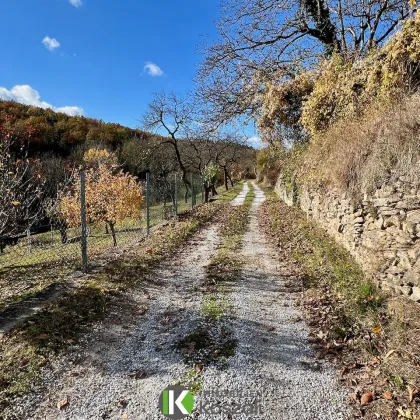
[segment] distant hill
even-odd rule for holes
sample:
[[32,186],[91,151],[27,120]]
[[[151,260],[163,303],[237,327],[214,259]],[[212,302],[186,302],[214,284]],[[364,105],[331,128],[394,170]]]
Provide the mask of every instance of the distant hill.
[[0,127],[12,128],[17,135],[27,139],[30,131],[30,147],[32,153],[48,151],[64,157],[68,155],[75,146],[91,143],[93,145],[100,143],[114,151],[125,142],[134,138],[147,140],[158,136],[139,130],[130,128],[114,123],[106,123],[100,120],[79,116],[72,116],[51,110],[21,104],[16,102],[0,100]]

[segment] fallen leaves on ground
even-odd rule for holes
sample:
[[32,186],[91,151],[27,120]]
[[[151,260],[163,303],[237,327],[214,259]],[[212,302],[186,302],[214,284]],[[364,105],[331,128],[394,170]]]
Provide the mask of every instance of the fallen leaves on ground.
[[373,401],[374,397],[373,393],[372,392],[368,392],[363,394],[360,401],[362,407],[368,404]]

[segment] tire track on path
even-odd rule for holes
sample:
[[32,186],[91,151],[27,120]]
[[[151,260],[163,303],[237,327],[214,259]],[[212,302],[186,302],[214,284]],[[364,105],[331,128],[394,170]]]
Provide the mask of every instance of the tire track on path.
[[[263,397],[255,401],[262,401],[262,413],[258,415],[242,414],[233,415],[233,419],[253,419],[278,420],[282,419],[335,420],[350,418],[350,412],[345,402],[347,392],[339,386],[338,380],[332,367],[326,363],[317,361],[308,340],[308,328],[302,320],[301,312],[294,307],[286,287],[286,272],[258,228],[258,208],[265,199],[263,191],[254,183],[255,199],[251,208],[249,229],[244,238],[242,253],[244,260],[244,266],[240,277],[232,288],[230,296],[233,305],[234,317],[231,326],[234,330],[237,341],[236,355],[229,360],[229,367],[223,372],[214,367],[208,368],[203,378],[203,395],[216,390],[229,391],[236,390],[240,393],[262,393]],[[220,407],[240,401],[237,397],[220,399]],[[199,419],[210,419],[215,417],[201,413]]]
[[[131,312],[131,325],[108,321],[101,325],[93,332],[84,337],[85,347],[75,351],[72,363],[68,357],[60,360],[51,372],[46,373],[45,388],[27,397],[14,407],[15,418],[36,419],[69,419],[73,420],[96,419],[163,419],[157,408],[158,398],[162,390],[177,379],[181,379],[185,374],[186,368],[182,358],[175,346],[200,317],[201,294],[194,289],[202,283],[205,275],[205,269],[218,243],[217,225],[211,225],[195,235],[186,248],[169,261],[163,263],[159,269],[151,271],[146,295],[141,291],[132,291],[132,297],[140,311],[148,303],[147,313],[142,316]],[[61,411],[56,407],[59,401],[68,398],[69,404]]]

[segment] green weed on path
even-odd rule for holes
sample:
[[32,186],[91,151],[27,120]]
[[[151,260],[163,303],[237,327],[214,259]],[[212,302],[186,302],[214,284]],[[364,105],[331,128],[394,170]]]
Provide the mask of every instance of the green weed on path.
[[[199,361],[203,366],[214,364],[220,369],[226,367],[227,361],[230,357],[234,356],[237,344],[230,323],[234,311],[230,299],[230,288],[239,274],[243,263],[241,258],[238,254],[242,243],[242,239],[248,228],[249,222],[249,212],[255,194],[252,187],[246,198],[244,205],[236,207],[225,207],[223,217],[219,230],[222,242],[215,256],[211,259],[210,263],[206,268],[206,277],[202,286],[199,290],[203,292],[201,305],[202,321],[199,328],[193,330],[180,340],[177,346],[189,366]],[[201,383],[201,371],[188,370],[188,380],[184,381],[184,385]]]

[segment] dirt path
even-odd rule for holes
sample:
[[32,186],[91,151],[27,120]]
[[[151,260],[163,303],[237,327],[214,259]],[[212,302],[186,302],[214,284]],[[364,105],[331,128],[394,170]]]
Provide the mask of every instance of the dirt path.
[[[150,281],[151,285],[146,294],[139,292],[133,296],[138,312],[131,313],[131,324],[126,318],[122,322],[118,317],[114,323],[108,322],[84,338],[85,343],[90,343],[81,355],[75,349],[74,363],[59,362],[47,377],[48,389],[42,390],[28,397],[13,409],[19,418],[32,419],[120,419],[127,414],[129,419],[162,419],[157,409],[157,398],[163,389],[177,379],[181,379],[188,370],[174,345],[187,334],[200,315],[200,294],[194,291],[194,287],[202,282],[205,275],[205,268],[216,246],[218,239],[216,226],[212,226],[200,232],[183,252],[171,261],[165,262],[159,270],[154,270]],[[69,398],[69,405],[62,411],[58,410],[57,403]],[[148,305],[148,311],[142,316],[144,306]]]
[[[317,362],[308,342],[308,329],[302,320],[300,312],[294,308],[285,283],[284,269],[279,263],[262,234],[258,229],[257,213],[260,205],[264,200],[264,193],[254,184],[256,198],[251,209],[249,230],[245,236],[242,252],[245,263],[241,278],[234,286],[231,295],[235,316],[232,324],[238,343],[235,356],[231,358],[227,370],[222,372],[213,368],[208,369],[204,377],[203,392],[216,389],[220,391],[237,390],[241,393],[262,394],[256,400],[262,407],[262,415],[236,415],[233,419],[306,419],[335,420],[351,418],[344,402],[346,393],[340,388],[334,372],[330,366]],[[221,405],[226,405],[231,399],[221,399]],[[200,416],[200,419],[215,418],[210,416]]]
[[[220,241],[217,226],[211,226],[199,232],[186,248],[175,258],[162,264],[161,269],[151,271],[147,292],[133,292],[134,307],[117,313],[82,340],[85,344],[75,348],[71,357],[57,362],[52,371],[46,374],[46,387],[27,397],[13,408],[14,418],[35,419],[145,419],[163,419],[157,408],[157,398],[165,387],[184,377],[189,368],[175,347],[178,341],[200,324],[202,295],[197,286],[201,285],[206,275],[205,268],[217,250]],[[210,391],[234,391],[260,394],[251,403],[261,405],[262,415],[239,414],[232,419],[330,419],[337,420],[351,418],[344,403],[345,392],[341,390],[331,367],[315,360],[308,341],[308,330],[301,318],[301,314],[293,306],[290,293],[285,284],[285,270],[275,257],[264,237],[259,231],[257,221],[258,209],[264,198],[263,192],[254,184],[256,197],[251,209],[249,230],[245,236],[241,253],[245,263],[240,279],[235,283],[229,295],[233,316],[227,323],[237,339],[236,354],[223,366],[205,367],[202,378],[203,394]],[[219,398],[219,405],[225,407],[230,402],[241,402],[242,395]],[[195,413],[199,419],[230,419],[227,415],[211,416]],[[68,405],[61,412],[57,407],[57,403],[68,399]],[[249,185],[245,184],[242,199]]]
[[231,205],[235,206],[239,206],[244,204],[245,199],[250,189],[249,188],[248,182],[245,182],[242,191],[231,201]]

